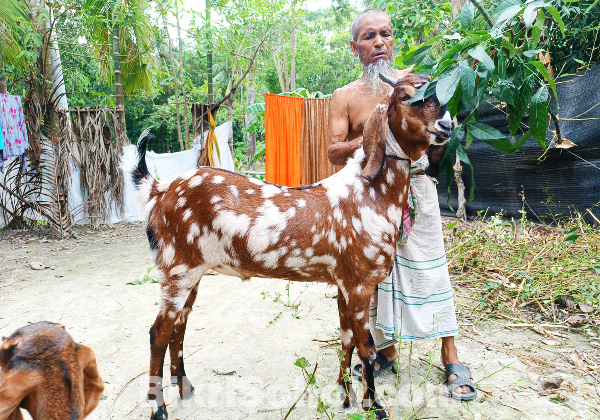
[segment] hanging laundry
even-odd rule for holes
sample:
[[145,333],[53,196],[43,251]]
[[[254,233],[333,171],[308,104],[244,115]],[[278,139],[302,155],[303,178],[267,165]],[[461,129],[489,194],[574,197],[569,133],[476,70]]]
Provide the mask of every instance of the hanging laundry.
[[[0,128],[2,132],[3,144],[4,147],[2,159],[0,163],[0,170],[3,170],[3,165],[4,161],[12,157],[20,157],[25,165],[25,158],[24,154],[29,145],[27,132],[21,97],[12,95],[0,94]],[[26,167],[24,164],[23,168],[25,172]]]
[[341,169],[343,166],[335,166],[329,162],[327,155],[329,143],[329,98],[305,98],[303,101],[303,108],[301,144],[301,159],[302,185],[310,185],[322,180],[332,175]]
[[303,98],[267,94],[265,98],[265,180],[271,183],[291,187],[301,186],[300,153],[300,141],[302,118]]

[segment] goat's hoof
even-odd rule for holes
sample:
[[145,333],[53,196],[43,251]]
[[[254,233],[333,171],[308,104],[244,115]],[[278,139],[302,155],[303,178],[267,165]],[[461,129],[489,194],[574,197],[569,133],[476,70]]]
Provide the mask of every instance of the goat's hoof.
[[371,407],[370,411],[374,412],[377,420],[381,420],[390,418],[389,417],[387,411],[376,402],[374,402]]
[[166,411],[166,406],[164,403],[159,407],[157,409],[155,413],[154,411],[150,419],[153,420],[167,420],[168,418],[167,409]]
[[183,399],[187,399],[191,398],[194,394],[194,390],[195,388],[193,386],[185,376],[180,384],[179,390],[180,392],[180,397]]

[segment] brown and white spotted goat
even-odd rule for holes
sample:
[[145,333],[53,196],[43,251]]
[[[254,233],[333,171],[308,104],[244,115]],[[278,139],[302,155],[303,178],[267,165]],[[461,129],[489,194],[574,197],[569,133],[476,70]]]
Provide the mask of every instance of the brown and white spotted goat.
[[[162,390],[163,362],[166,350],[170,347],[172,384],[178,384],[181,397],[191,394],[193,388],[185,376],[182,350],[187,320],[197,295],[199,282],[204,273],[209,269],[246,279],[253,277],[279,278],[296,281],[318,281],[337,286],[342,343],[345,356],[342,362],[338,382],[346,391],[352,385],[344,383],[355,346],[363,364],[365,391],[363,403],[367,408],[382,409],[375,400],[373,372],[374,348],[368,321],[370,301],[377,285],[388,277],[391,271],[410,181],[410,159],[417,160],[430,144],[442,145],[450,136],[451,122],[447,108],[440,106],[436,96],[408,105],[412,95],[428,80],[413,73],[400,80],[383,78],[394,87],[394,91],[380,103],[365,125],[363,145],[340,172],[314,185],[298,188],[281,187],[220,169],[202,167],[191,170],[170,183],[159,182],[150,175],[145,163],[146,137],[141,138],[138,144],[140,159],[132,175],[143,201],[148,219],[147,235],[161,275],[161,297],[159,313],[150,331],[151,350],[149,399],[152,405],[152,419],[167,419]],[[346,392],[344,406],[350,402]]]

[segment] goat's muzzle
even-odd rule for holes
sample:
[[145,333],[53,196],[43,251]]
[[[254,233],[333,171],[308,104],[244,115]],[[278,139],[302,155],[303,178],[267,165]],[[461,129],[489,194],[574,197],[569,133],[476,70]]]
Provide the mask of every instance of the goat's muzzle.
[[431,138],[430,144],[439,146],[443,144],[448,141],[450,137],[452,132],[453,124],[449,111],[446,110],[444,114],[441,119],[436,120],[434,125],[435,131],[426,130],[432,135]]

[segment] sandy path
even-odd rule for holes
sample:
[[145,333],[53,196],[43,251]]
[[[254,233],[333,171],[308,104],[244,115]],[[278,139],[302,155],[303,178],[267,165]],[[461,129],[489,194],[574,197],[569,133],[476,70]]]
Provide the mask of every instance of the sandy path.
[[[44,320],[62,323],[76,340],[94,349],[106,388],[104,398],[88,419],[148,419],[150,411],[145,400],[149,354],[148,331],[156,316],[159,285],[148,282],[140,286],[125,285],[142,275],[152,264],[142,224],[123,224],[101,231],[79,228],[80,239],[57,241],[9,231],[0,232],[0,334],[7,335],[29,322]],[[335,289],[320,284],[292,283],[289,297],[300,302],[298,314],[274,299],[277,293],[287,302],[286,281],[254,278],[250,283],[222,275],[204,276],[189,322],[184,350],[187,374],[196,388],[195,397],[185,401],[178,400],[175,388],[166,388],[170,419],[281,419],[305,387],[301,371],[293,364],[299,356],[318,363],[317,382],[321,397],[332,405],[329,411],[341,420],[357,410],[343,410],[336,394],[332,395],[338,372],[337,348],[324,348],[312,339],[326,340],[336,336],[338,323]],[[462,404],[447,398],[443,375],[437,368],[432,367],[423,387],[418,386],[427,374],[426,352],[432,341],[413,344],[412,382],[413,406],[419,407],[425,397],[433,396],[419,417],[448,419],[463,418],[485,419],[560,418],[594,419],[588,405],[598,404],[590,376],[580,377],[559,354],[567,349],[541,345],[538,335],[528,330],[508,331],[499,323],[478,324],[475,339],[500,346],[489,348],[465,335],[458,338],[459,357],[471,366],[477,380],[504,369],[479,383],[491,396],[480,391],[477,402]],[[396,419],[405,417],[411,408],[408,360],[409,343],[402,344],[399,375],[389,373],[378,379],[378,390],[387,396]],[[562,376],[577,388],[568,404],[554,403],[547,397],[540,397],[533,389],[542,375]],[[534,354],[568,367],[541,369],[527,365],[503,348],[524,354]],[[289,418],[314,419],[317,414],[315,397],[309,395],[302,399]],[[570,335],[566,343],[577,348],[585,346],[576,336]],[[31,262],[41,263],[51,268],[33,270]],[[434,353],[434,363],[439,364],[439,347]]]

